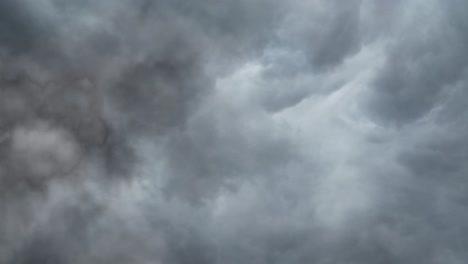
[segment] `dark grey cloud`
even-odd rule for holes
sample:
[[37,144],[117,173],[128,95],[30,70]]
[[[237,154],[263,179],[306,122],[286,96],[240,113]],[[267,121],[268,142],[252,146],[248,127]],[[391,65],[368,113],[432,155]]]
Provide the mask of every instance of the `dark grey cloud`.
[[20,0],[0,2],[0,263],[166,263],[171,264],[194,263],[322,263],[465,263],[467,259],[467,147],[466,104],[467,64],[467,5],[462,1],[297,0],[212,1],[127,0],[109,1]]
[[[460,22],[459,14],[451,12],[444,12],[446,10],[445,4],[440,3],[433,7],[423,7],[420,13],[407,22],[403,22],[408,28],[396,33],[397,41],[391,44],[387,53],[387,62],[376,80],[375,86],[376,98],[373,102],[376,106],[378,114],[383,116],[384,120],[397,123],[409,121],[419,118],[436,106],[444,90],[448,89],[462,78],[467,65],[467,57],[463,50],[466,42],[466,34]],[[406,32],[414,30],[411,35]]]
[[47,37],[53,32],[47,29],[47,21],[35,16],[34,11],[27,7],[23,1],[15,1],[5,0],[0,5],[1,14],[0,27],[0,38],[2,42],[2,46],[12,52],[29,52],[45,41]]

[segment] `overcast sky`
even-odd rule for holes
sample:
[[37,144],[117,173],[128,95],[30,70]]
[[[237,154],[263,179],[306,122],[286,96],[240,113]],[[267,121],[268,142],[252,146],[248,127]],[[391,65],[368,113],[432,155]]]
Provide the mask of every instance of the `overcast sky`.
[[0,264],[392,264],[396,263],[463,264],[468,260],[468,2],[461,0],[235,0],[1,0],[0,5]]

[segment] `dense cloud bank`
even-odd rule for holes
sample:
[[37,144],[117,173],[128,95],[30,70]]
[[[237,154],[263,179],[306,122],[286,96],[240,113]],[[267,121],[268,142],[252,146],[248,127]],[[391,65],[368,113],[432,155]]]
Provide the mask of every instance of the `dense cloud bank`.
[[183,1],[179,0],[4,0],[0,2],[0,263],[10,264],[159,263],[163,264],[314,263],[324,264],[359,263],[466,263],[468,259],[468,51],[468,4],[461,0],[411,0],[403,1],[365,0],[238,0]]

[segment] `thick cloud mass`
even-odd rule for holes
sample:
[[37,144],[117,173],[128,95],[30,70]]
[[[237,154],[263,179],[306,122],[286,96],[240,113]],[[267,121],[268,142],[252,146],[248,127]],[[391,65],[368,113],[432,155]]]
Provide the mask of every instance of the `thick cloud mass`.
[[91,263],[230,264],[313,263],[324,264],[378,264],[401,263],[455,264],[468,263],[468,51],[468,2],[460,0],[413,0],[399,1],[371,0],[239,0],[184,1],[180,0],[0,0],[0,264],[86,264]]

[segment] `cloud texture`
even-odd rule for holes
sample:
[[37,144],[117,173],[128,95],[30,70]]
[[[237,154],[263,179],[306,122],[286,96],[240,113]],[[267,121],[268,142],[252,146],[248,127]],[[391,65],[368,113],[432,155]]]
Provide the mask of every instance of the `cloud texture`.
[[349,0],[238,0],[183,1],[179,0],[4,0],[0,2],[0,264],[78,264],[91,263],[180,264],[297,263],[340,264],[361,263],[378,264],[401,263],[455,264],[468,262],[468,93],[468,4],[461,0]]

